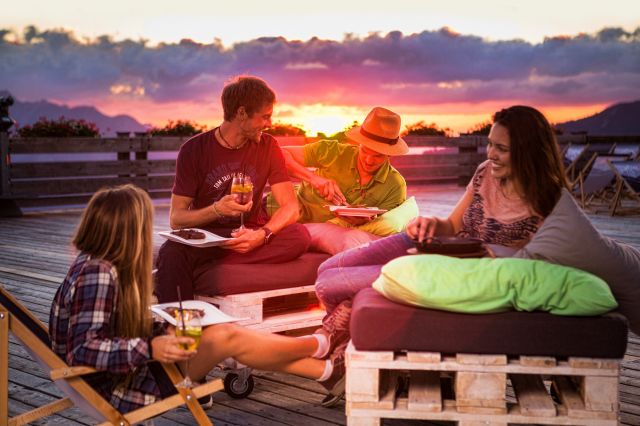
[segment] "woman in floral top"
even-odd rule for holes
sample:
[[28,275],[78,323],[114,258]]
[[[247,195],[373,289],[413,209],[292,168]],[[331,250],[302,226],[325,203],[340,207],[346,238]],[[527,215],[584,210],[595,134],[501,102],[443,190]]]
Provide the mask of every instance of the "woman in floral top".
[[[324,322],[332,325],[330,331],[327,326],[317,332],[331,336],[332,347],[345,348],[339,342],[348,340],[348,318],[350,314],[350,300],[362,289],[370,286],[379,275],[383,265],[400,256],[406,255],[407,249],[412,248],[416,240],[421,241],[434,236],[450,236],[473,237],[481,239],[484,243],[507,247],[514,251],[522,247],[529,241],[560,198],[562,188],[567,186],[563,165],[553,130],[545,117],[536,109],[525,106],[514,106],[498,112],[494,115],[487,152],[488,160],[480,165],[462,197],[448,218],[418,217],[408,224],[406,231],[335,255],[320,266],[316,283],[316,293],[328,311]],[[335,330],[335,318],[339,318],[343,325],[337,334]],[[334,358],[339,359],[338,354],[334,353]]]
[[83,215],[73,243],[80,252],[55,296],[50,313],[49,329],[53,350],[70,365],[92,366],[100,371],[86,378],[87,382],[123,414],[176,392],[174,386],[164,384],[169,380],[156,362],[180,362],[190,359],[189,374],[194,380],[202,380],[212,368],[226,358],[235,357],[240,363],[263,370],[283,371],[325,381],[331,374],[332,362],[318,359],[328,351],[327,341],[317,336],[295,338],[253,331],[233,324],[217,324],[205,328],[198,350],[186,351],[181,344],[192,344],[192,338],[175,336],[174,330],[162,323],[154,322],[148,308],[152,297],[152,241],[153,207],[147,194],[133,185],[101,190],[92,197]]

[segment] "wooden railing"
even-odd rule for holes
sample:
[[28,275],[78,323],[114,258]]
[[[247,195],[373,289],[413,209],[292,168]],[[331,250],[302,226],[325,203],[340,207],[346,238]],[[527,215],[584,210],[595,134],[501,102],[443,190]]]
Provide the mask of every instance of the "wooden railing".
[[[142,136],[111,138],[9,138],[6,133],[0,133],[0,215],[20,215],[21,209],[33,207],[83,205],[93,193],[101,187],[129,183],[133,183],[148,191],[153,198],[168,198],[173,184],[176,153],[187,138]],[[480,136],[468,136],[455,138],[408,136],[406,140],[413,147],[436,148],[421,155],[410,155],[392,158],[392,163],[403,175],[409,184],[437,182],[456,182],[466,184],[477,166],[485,157],[483,150],[487,138]],[[561,137],[561,142],[581,143],[588,141],[586,136]],[[302,144],[303,138],[278,138],[281,145]],[[167,152],[162,159],[155,159],[160,152]]]

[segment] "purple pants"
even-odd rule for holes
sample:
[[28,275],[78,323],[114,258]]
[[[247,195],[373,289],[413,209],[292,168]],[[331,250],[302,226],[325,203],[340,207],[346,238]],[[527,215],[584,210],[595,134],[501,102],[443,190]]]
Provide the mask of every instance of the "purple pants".
[[407,249],[414,247],[412,240],[403,232],[336,254],[322,263],[318,271],[318,276],[315,286],[317,295],[324,305],[328,315],[332,313],[336,306],[345,300],[353,298],[361,289],[371,287],[372,283],[380,274],[381,268],[388,262],[396,258],[407,254]]
[[194,283],[200,275],[209,269],[219,264],[253,264],[258,263],[273,264],[284,263],[295,259],[307,251],[310,243],[309,233],[303,225],[295,223],[284,228],[274,235],[268,245],[259,247],[250,252],[243,254],[217,247],[201,248],[189,246],[171,241],[167,241],[161,246],[156,263],[157,268],[155,293],[160,303],[178,301],[177,288],[179,284],[182,300],[189,300],[194,299]]

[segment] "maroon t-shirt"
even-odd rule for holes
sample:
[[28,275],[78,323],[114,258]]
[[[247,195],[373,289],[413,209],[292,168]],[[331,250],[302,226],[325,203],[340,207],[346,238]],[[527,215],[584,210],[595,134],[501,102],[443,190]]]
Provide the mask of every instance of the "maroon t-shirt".
[[[190,209],[198,209],[209,206],[214,202],[229,194],[233,175],[240,172],[249,175],[254,183],[253,202],[252,210],[244,217],[247,226],[259,226],[265,224],[265,218],[259,214],[264,187],[268,183],[272,185],[290,180],[285,165],[284,158],[275,138],[263,132],[259,142],[248,142],[240,149],[234,150],[223,147],[215,140],[214,129],[192,137],[181,146],[177,160],[173,194],[193,198]],[[205,228],[236,228],[239,223],[239,218],[230,218],[224,217]]]

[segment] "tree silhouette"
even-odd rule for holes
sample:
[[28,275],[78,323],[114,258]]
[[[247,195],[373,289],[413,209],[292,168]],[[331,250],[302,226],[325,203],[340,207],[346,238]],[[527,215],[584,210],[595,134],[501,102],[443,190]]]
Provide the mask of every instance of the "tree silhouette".
[[188,120],[176,120],[178,121],[169,120],[165,126],[161,128],[152,128],[150,131],[151,135],[156,136],[191,136],[203,132],[207,130],[206,126],[195,123]]
[[269,128],[264,131],[270,135],[277,136],[305,136],[306,132],[299,127],[286,123],[276,122]]
[[427,124],[422,120],[415,123],[405,126],[405,131],[402,135],[409,135],[432,136],[446,136],[451,133],[451,128],[440,129],[435,123]]

